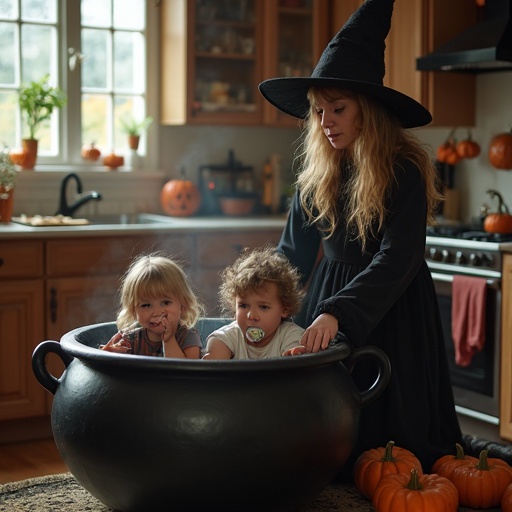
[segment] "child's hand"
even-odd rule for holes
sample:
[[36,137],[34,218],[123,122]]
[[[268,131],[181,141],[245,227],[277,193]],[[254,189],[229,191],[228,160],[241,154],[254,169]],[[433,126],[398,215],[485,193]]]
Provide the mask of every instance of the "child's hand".
[[99,346],[99,349],[112,352],[121,353],[127,353],[131,349],[131,345],[128,341],[124,340],[122,332],[118,332],[111,338],[107,344]]
[[306,349],[307,348],[302,345],[300,345],[287,350],[281,355],[286,356],[292,356],[301,355],[306,353]]

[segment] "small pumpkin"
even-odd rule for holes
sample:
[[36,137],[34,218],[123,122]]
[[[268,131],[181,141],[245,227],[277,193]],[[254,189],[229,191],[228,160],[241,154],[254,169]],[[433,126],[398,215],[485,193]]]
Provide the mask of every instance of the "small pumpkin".
[[475,464],[479,461],[476,457],[465,455],[463,448],[458,442],[456,445],[456,451],[455,455],[445,455],[436,460],[432,467],[432,473],[436,473],[449,479],[455,468],[467,465]]
[[354,482],[360,493],[367,498],[371,499],[379,482],[388,475],[402,473],[409,475],[411,469],[415,469],[422,475],[422,470],[420,461],[413,453],[406,449],[395,446],[393,441],[389,441],[386,446],[368,450],[362,453],[355,462],[353,470]]
[[201,202],[201,197],[199,189],[192,181],[185,178],[185,170],[181,169],[181,178],[168,181],[162,188],[160,199],[162,207],[165,213],[172,216],[185,217],[195,214],[199,209]]
[[105,156],[103,160],[103,164],[109,168],[112,169],[116,169],[124,165],[124,157],[116,154],[113,150],[110,154]]
[[512,512],[512,484],[510,484],[506,489],[501,500],[501,506],[502,512]]
[[439,162],[454,165],[458,163],[460,159],[459,155],[456,148],[456,140],[454,136],[455,128],[453,128],[444,143],[437,148],[436,157]]
[[95,161],[99,159],[101,155],[101,151],[95,146],[94,141],[93,143],[86,145],[83,146],[81,151],[81,155],[84,160]]
[[9,151],[9,156],[12,162],[17,165],[23,166],[25,162],[25,159],[26,155],[23,149],[21,148],[14,148]]
[[471,131],[468,129],[468,135],[466,139],[459,141],[456,145],[456,149],[458,156],[462,159],[471,159],[476,157],[480,154],[481,150],[479,144],[472,139]]
[[494,507],[499,505],[507,488],[512,482],[512,468],[504,461],[499,458],[488,458],[488,450],[481,450],[477,464],[466,465],[455,468],[450,478],[451,481],[455,486],[459,494],[459,501],[460,505],[478,509]]
[[492,138],[489,147],[488,157],[492,166],[498,169],[508,170],[512,169],[512,132],[511,132],[497,134]]
[[377,486],[372,501],[373,506],[377,512],[457,512],[459,503],[457,490],[453,483],[446,478],[436,474],[420,475],[416,469],[412,469],[409,475],[401,473],[386,476]]
[[487,192],[491,198],[497,198],[499,202],[498,205],[498,213],[490,213],[486,215],[483,226],[485,231],[490,233],[507,234],[512,233],[512,216],[507,205],[505,203],[501,194],[495,190],[489,189]]

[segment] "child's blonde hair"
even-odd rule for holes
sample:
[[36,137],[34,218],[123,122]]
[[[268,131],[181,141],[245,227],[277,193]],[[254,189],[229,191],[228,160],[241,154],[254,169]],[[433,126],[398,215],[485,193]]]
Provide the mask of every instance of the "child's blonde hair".
[[131,264],[122,279],[122,284],[120,292],[120,308],[117,318],[117,328],[122,329],[127,327],[136,321],[136,304],[142,299],[150,299],[171,294],[177,297],[184,307],[180,322],[187,328],[194,326],[204,311],[189,283],[186,275],[181,266],[168,257],[158,253],[139,255]]
[[221,273],[222,281],[219,293],[220,301],[224,312],[231,316],[235,316],[236,306],[236,297],[243,297],[250,291],[258,291],[268,282],[273,282],[277,284],[279,300],[284,307],[288,308],[290,317],[299,311],[304,292],[300,285],[300,275],[297,269],[293,267],[286,257],[270,245],[254,250],[245,249],[237,260]]

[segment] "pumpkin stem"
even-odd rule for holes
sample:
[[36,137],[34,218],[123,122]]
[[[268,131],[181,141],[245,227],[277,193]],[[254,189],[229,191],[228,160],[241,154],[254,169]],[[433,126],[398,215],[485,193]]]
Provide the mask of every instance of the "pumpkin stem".
[[488,450],[483,450],[480,452],[478,464],[476,465],[476,469],[481,470],[490,470],[490,468],[488,462]]
[[394,441],[389,441],[386,446],[385,449],[384,456],[383,454],[382,461],[385,462],[392,462],[395,460],[393,456],[392,452],[394,445]]
[[446,142],[451,142],[452,144],[455,140],[455,132],[457,127],[453,127],[451,131],[449,133],[446,139]]
[[181,179],[185,179],[186,175],[186,172],[185,167],[181,167],[180,170],[180,175]]
[[456,443],[456,454],[454,458],[458,460],[465,460],[466,458],[463,448],[459,443]]
[[415,467],[411,471],[411,477],[406,487],[407,489],[412,490],[422,490],[423,488],[419,480],[419,474]]

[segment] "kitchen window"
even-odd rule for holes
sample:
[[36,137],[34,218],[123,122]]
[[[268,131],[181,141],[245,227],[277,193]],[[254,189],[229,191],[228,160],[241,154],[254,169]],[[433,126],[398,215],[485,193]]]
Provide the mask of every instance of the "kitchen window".
[[[17,100],[20,86],[49,74],[51,85],[57,85],[67,93],[67,103],[63,108],[54,112],[52,119],[38,134],[39,143],[38,164],[60,165],[65,164],[79,165],[85,163],[81,158],[81,146],[94,142],[104,155],[114,150],[122,154],[127,152],[127,135],[122,131],[121,120],[130,117],[140,121],[148,115],[147,94],[147,0],[0,0],[0,143],[19,148],[22,137],[26,136],[26,124],[22,122]],[[146,140],[142,137],[139,154],[146,153]]]

